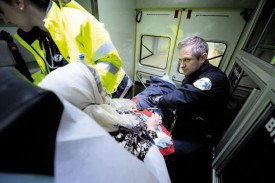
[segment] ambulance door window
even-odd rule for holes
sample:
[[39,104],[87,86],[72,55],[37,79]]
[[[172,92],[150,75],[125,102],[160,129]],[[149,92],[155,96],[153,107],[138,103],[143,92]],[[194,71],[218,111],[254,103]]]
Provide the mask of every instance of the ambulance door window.
[[252,33],[252,35],[246,45],[244,49],[247,52],[252,54],[256,57],[261,59],[262,61],[270,64],[274,66],[275,64],[275,7],[275,1],[266,1],[266,3],[263,8],[262,12]]
[[144,35],[141,37],[140,54],[140,64],[143,65],[157,68],[161,69],[165,69],[167,66],[168,59],[171,41],[170,38],[166,37],[156,36]]

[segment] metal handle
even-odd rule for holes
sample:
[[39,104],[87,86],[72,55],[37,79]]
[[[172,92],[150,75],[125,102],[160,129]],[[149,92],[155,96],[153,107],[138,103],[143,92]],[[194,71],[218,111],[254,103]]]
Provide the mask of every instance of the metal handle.
[[137,77],[144,87],[144,88],[148,88],[146,86],[142,81],[141,76],[138,75],[140,74],[136,74]]
[[177,80],[175,75],[173,75],[172,78],[172,80],[178,82],[182,82],[179,80]]

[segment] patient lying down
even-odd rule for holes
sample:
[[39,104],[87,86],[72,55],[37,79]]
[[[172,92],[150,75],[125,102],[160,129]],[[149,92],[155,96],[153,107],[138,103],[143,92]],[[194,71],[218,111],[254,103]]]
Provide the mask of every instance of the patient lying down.
[[[160,182],[170,182],[170,180],[164,160],[158,149],[154,144],[153,139],[157,137],[155,131],[159,123],[160,116],[158,114],[154,114],[149,118],[145,118],[131,111],[126,115],[121,114],[113,107],[109,104],[113,100],[106,92],[104,87],[102,87],[98,72],[92,67],[79,62],[73,62],[63,67],[56,69],[44,78],[39,85],[41,87],[55,92],[57,95],[62,97],[78,108],[82,110],[92,118],[115,138],[123,147],[145,163],[146,167],[158,178]],[[133,119],[136,120],[135,126],[131,123],[128,122]]]

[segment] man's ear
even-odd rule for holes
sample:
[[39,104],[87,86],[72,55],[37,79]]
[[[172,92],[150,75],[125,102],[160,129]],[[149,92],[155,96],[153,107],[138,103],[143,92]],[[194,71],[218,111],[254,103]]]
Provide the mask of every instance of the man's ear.
[[207,53],[203,53],[201,56],[202,60],[205,61],[207,59],[208,55]]

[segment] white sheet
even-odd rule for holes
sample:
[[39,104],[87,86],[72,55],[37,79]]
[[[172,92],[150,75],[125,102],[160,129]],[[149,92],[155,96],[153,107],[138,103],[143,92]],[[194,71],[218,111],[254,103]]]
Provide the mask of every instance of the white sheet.
[[65,107],[58,132],[55,159],[55,183],[88,183],[92,182],[101,183],[111,182],[118,183],[126,182],[133,183],[150,183],[159,182],[154,175],[150,173],[143,163],[124,149],[101,127],[87,115],[64,100]]

